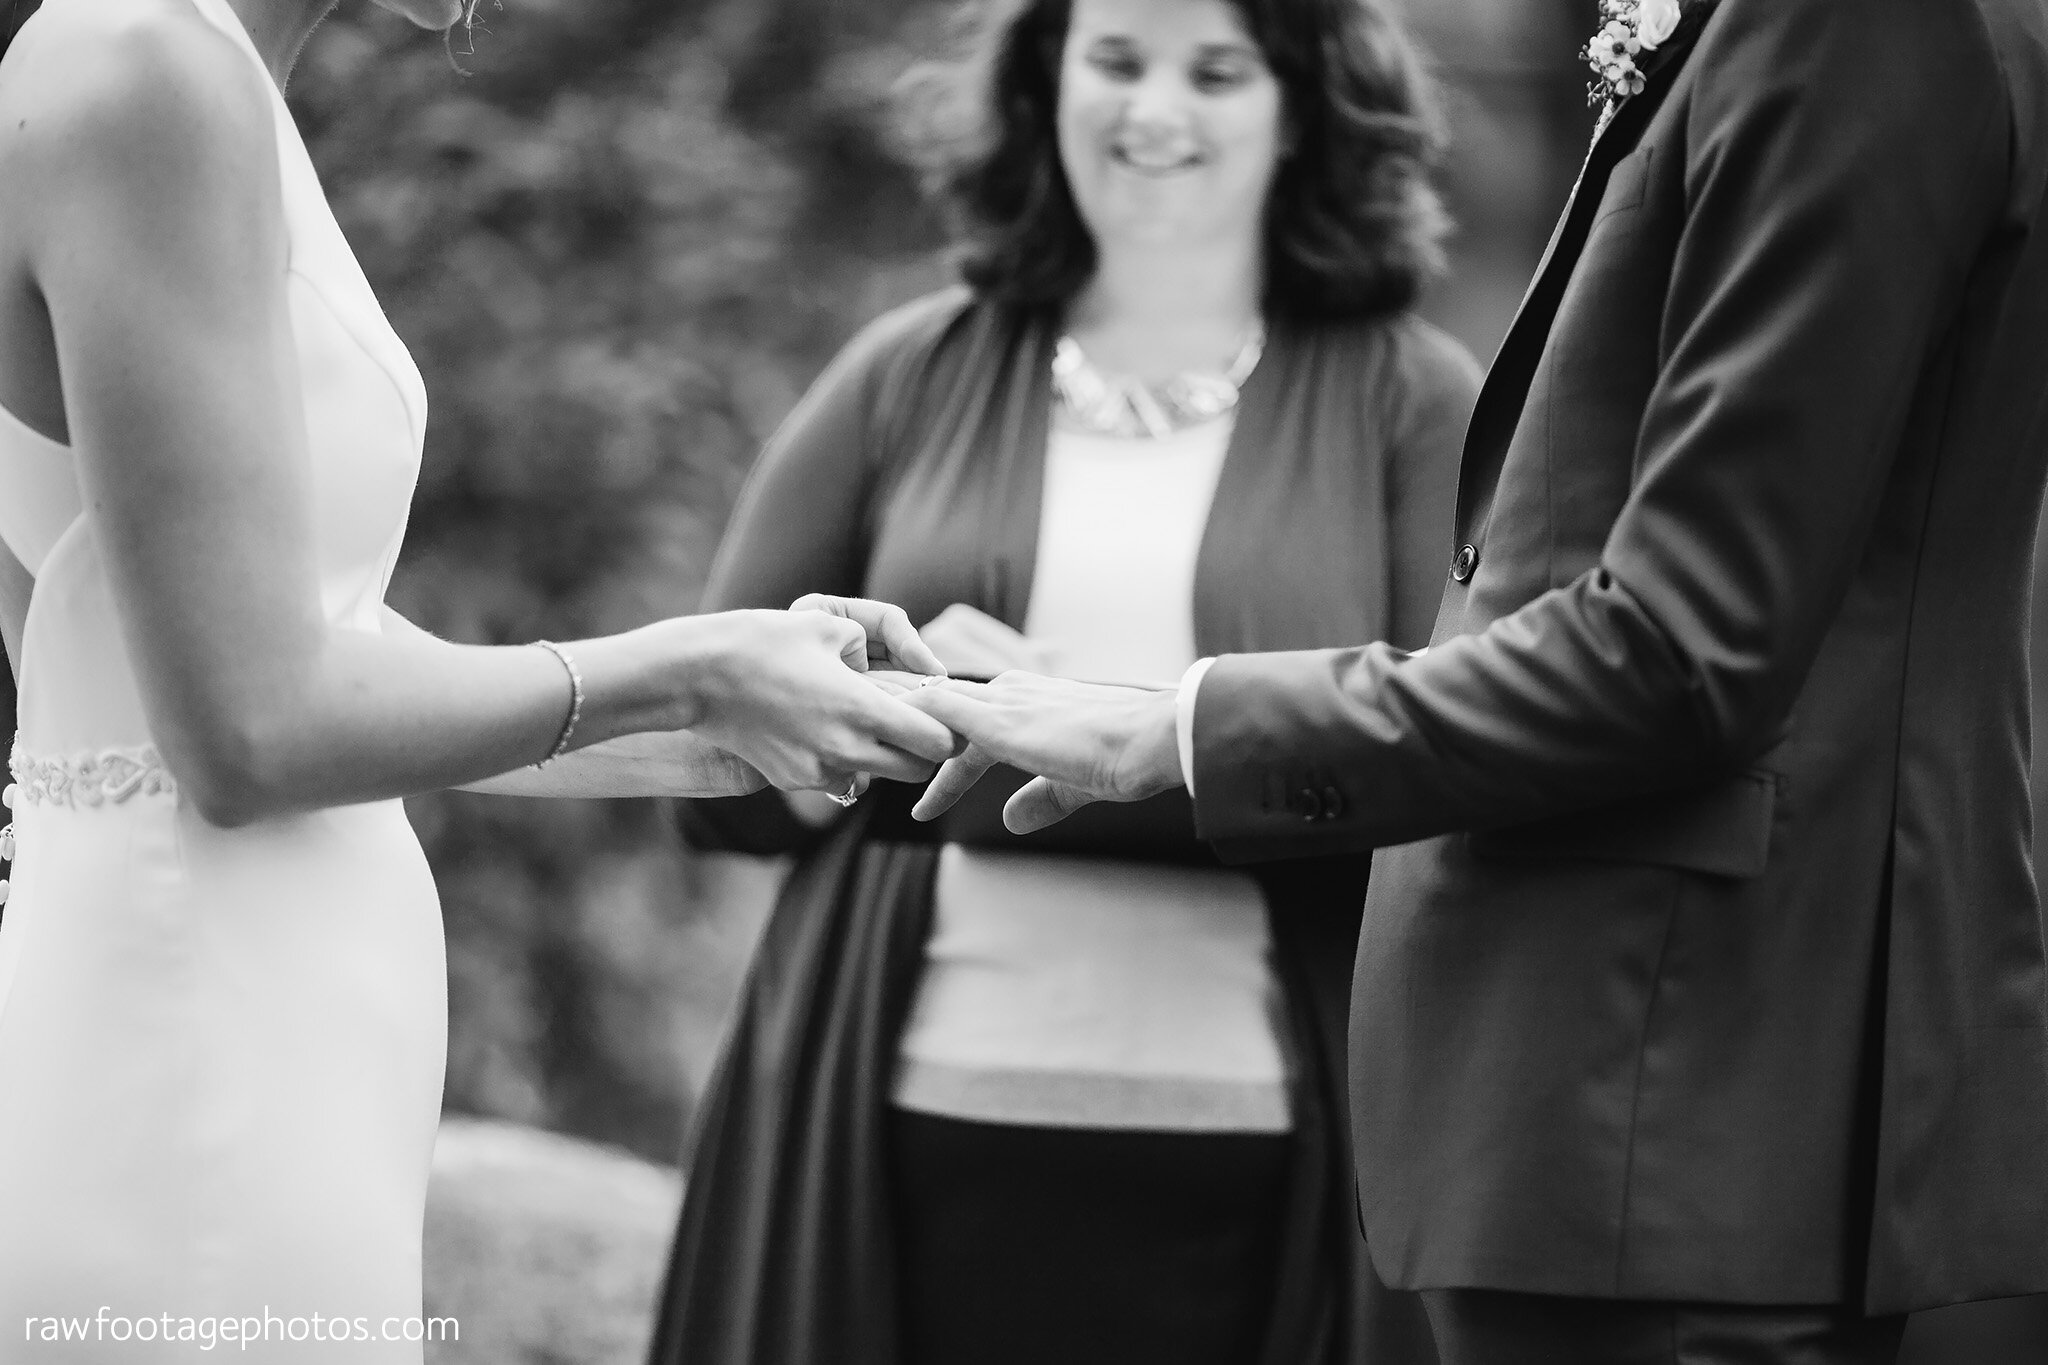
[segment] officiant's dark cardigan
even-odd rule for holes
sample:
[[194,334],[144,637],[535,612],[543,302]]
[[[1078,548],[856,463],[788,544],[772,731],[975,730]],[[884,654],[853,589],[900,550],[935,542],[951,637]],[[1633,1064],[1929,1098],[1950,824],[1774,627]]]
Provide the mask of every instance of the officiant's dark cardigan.
[[[786,885],[757,952],[732,1035],[696,1119],[685,1202],[652,1351],[664,1365],[897,1365],[897,1311],[884,1132],[893,1067],[930,933],[938,835],[907,820],[907,790],[884,783],[818,842],[774,795],[687,804],[685,830],[697,844],[768,853],[808,847]],[[907,305],[870,326],[840,354],[774,438],[735,515],[704,608],[782,607],[807,590],[897,601],[920,623],[963,601],[1021,629],[1034,571],[1057,322],[1051,313],[986,302],[958,288]],[[1342,323],[1269,321],[1269,344],[1244,393],[1196,564],[1194,630],[1200,653],[1317,648],[1380,639],[1417,647],[1428,639],[1448,567],[1458,454],[1480,374],[1458,344],[1408,314]],[[1371,1281],[1354,1215],[1344,1099],[1347,992],[1368,862],[1347,858],[1271,864],[1254,870],[1266,898],[1290,1035],[1294,1157],[1274,1319],[1260,1360],[1270,1365],[1430,1359],[1411,1300],[1390,1298]],[[998,788],[952,819],[943,837],[970,844],[1094,851],[1124,858],[1204,862],[1184,792],[1135,807],[1096,807],[1055,830],[1021,840],[1000,830]]]

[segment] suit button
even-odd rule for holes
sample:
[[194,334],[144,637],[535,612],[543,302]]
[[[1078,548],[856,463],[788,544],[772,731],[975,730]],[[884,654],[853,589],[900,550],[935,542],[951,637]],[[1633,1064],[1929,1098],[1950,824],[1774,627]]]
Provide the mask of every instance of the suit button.
[[1276,773],[1269,773],[1262,784],[1260,803],[1262,813],[1271,814],[1277,811],[1285,811],[1288,807],[1288,803],[1284,777]]
[[1302,818],[1307,821],[1315,821],[1322,818],[1322,802],[1317,792],[1312,788],[1304,788],[1297,794],[1298,807]]
[[1344,799],[1340,790],[1333,786],[1326,786],[1322,792],[1322,818],[1326,820],[1335,819],[1342,815],[1345,805]]
[[1479,553],[1475,545],[1469,543],[1460,547],[1453,558],[1451,569],[1451,575],[1455,581],[1462,583],[1469,582],[1478,563]]

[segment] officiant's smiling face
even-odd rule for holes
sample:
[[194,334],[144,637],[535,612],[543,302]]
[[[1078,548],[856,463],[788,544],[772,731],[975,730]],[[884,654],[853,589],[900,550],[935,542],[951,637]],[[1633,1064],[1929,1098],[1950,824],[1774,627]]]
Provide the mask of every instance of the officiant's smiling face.
[[1259,239],[1268,194],[1280,156],[1284,128],[1282,90],[1236,7],[1227,0],[1074,0],[1061,59],[1057,127],[1060,155],[1077,209],[1097,243],[1157,246]]

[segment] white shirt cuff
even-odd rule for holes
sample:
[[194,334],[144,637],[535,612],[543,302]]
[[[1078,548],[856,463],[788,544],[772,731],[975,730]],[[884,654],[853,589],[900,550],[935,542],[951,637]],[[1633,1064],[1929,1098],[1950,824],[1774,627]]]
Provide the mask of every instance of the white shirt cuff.
[[1216,661],[1214,656],[1198,660],[1187,669],[1179,682],[1176,704],[1176,725],[1178,753],[1184,782],[1192,799],[1194,794],[1195,772],[1194,737],[1194,721],[1197,690],[1204,675]]

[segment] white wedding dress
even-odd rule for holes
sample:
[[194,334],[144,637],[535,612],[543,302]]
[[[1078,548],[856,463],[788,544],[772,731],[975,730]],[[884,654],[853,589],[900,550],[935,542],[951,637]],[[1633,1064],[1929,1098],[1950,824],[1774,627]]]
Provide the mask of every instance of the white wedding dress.
[[[398,802],[352,806],[226,830],[210,826],[180,795],[157,757],[70,452],[0,412],[0,536],[36,578],[20,663],[14,890],[0,923],[0,1362],[197,1360],[419,1362],[422,1208],[443,1083],[446,987],[440,906],[419,846]],[[315,534],[325,614],[336,628],[375,632],[415,483],[426,411],[422,383],[338,229],[282,99],[271,101],[290,246],[289,301],[312,460]],[[261,67],[253,45],[225,0],[191,1]]]

